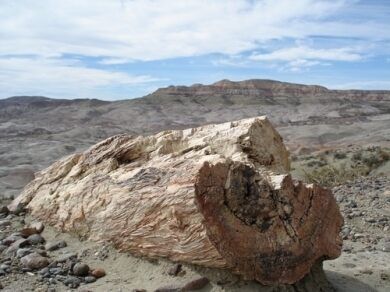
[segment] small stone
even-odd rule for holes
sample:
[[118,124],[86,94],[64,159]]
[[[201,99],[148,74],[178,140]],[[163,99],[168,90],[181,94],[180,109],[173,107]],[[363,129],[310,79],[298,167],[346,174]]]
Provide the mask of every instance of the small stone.
[[377,221],[377,220],[373,218],[365,218],[365,222],[372,223],[378,222]]
[[46,267],[42,269],[38,272],[41,276],[42,275],[49,273],[49,269],[50,268]]
[[42,233],[45,227],[43,223],[38,221],[36,222],[31,223],[30,227],[35,229],[37,232],[38,233]]
[[0,267],[0,269],[5,270],[5,271],[9,269],[11,267],[9,265],[5,264],[1,264]]
[[29,254],[21,258],[21,262],[24,267],[32,270],[39,269],[41,269],[49,265],[49,261],[47,258],[43,257],[37,253],[34,252],[34,253]]
[[42,244],[46,241],[45,240],[40,234],[32,234],[34,235],[30,235],[27,239],[28,240],[30,244],[35,245]]
[[182,269],[182,265],[178,263],[176,264],[168,270],[168,274],[172,276],[177,276],[181,270]]
[[153,291],[156,292],[177,292],[182,291],[182,288],[180,286],[174,285],[170,285],[168,286],[164,286],[159,288]]
[[78,278],[73,276],[68,276],[63,282],[65,285],[69,287],[74,289],[75,288],[79,287],[79,286],[81,282],[82,281]]
[[34,251],[44,257],[48,257],[47,252],[45,250],[39,249],[37,249]]
[[357,203],[354,201],[352,200],[348,202],[345,206],[345,207],[350,208],[357,208]]
[[49,251],[53,251],[63,248],[67,246],[67,243],[63,240],[60,241],[50,242],[45,245],[45,249]]
[[8,236],[4,239],[3,238],[2,244],[7,245],[5,246],[9,246],[18,240],[23,239],[23,237],[18,233],[14,233]]
[[11,225],[11,221],[8,219],[3,219],[5,220],[0,220],[0,227],[6,227]]
[[56,259],[57,264],[58,263],[62,263],[67,261],[70,260],[72,261],[77,259],[77,254],[75,253],[69,253],[65,254]]
[[3,251],[8,255],[12,255],[11,256],[15,254],[19,248],[21,248],[25,247],[29,245],[29,243],[26,239],[22,238],[21,238],[10,245],[7,250]]
[[30,236],[38,233],[38,232],[35,228],[31,227],[27,227],[20,230],[20,232],[21,236],[25,238],[29,237]]
[[101,268],[95,268],[97,269],[94,269],[90,272],[92,273],[90,274],[96,278],[100,278],[105,276],[106,274],[105,270]]
[[138,288],[134,289],[133,288],[132,292],[147,292],[147,290],[145,289],[136,289]]
[[386,252],[390,252],[390,242],[385,242],[383,247],[382,250],[382,251]]
[[74,275],[79,276],[84,276],[88,275],[89,270],[89,266],[87,264],[83,263],[76,263],[73,268],[73,271]]
[[199,290],[203,288],[209,283],[209,279],[206,277],[200,277],[190,281],[182,287],[182,291],[186,291]]
[[62,268],[56,267],[54,268],[50,268],[49,271],[50,274],[55,275],[65,274],[65,272]]
[[92,276],[88,276],[84,278],[84,282],[87,283],[92,283],[96,281],[96,278]]
[[32,251],[30,248],[19,248],[16,252],[16,256],[19,258],[21,258],[33,252]]
[[56,275],[55,277],[58,281],[63,282],[67,279],[67,277],[62,275]]
[[365,235],[360,233],[356,233],[352,236],[356,239],[360,239],[365,237]]
[[3,205],[1,206],[0,207],[0,214],[6,216],[9,214],[9,210],[7,206]]

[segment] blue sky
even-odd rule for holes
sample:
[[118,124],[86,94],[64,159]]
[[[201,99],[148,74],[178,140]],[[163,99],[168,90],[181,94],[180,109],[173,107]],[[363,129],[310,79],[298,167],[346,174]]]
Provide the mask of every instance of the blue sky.
[[111,100],[143,96],[160,87],[171,85],[190,85],[196,83],[208,84],[223,79],[239,80],[261,78],[309,84],[318,84],[337,89],[390,89],[390,0],[384,0],[211,0],[83,0],[70,0],[66,1],[48,0],[32,1],[26,0],[1,0],[0,5],[0,99],[15,95],[42,95],[57,98],[97,98]]

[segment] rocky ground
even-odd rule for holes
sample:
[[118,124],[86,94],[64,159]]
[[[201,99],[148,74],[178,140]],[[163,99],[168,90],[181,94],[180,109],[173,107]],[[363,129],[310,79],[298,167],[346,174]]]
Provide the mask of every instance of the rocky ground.
[[[3,291],[67,291],[71,290],[82,291],[176,291],[183,288],[205,291],[276,291],[274,287],[265,287],[255,282],[246,282],[226,271],[177,264],[164,260],[151,260],[135,257],[126,253],[119,253],[110,247],[81,240],[72,235],[59,232],[48,226],[42,226],[22,210],[16,214],[8,214],[7,209],[2,207],[0,223],[1,254],[0,265],[0,281]],[[327,277],[338,291],[390,291],[390,178],[386,177],[368,178],[358,179],[336,187],[333,190],[345,218],[345,225],[342,231],[344,242],[343,253],[338,259],[324,262]]]

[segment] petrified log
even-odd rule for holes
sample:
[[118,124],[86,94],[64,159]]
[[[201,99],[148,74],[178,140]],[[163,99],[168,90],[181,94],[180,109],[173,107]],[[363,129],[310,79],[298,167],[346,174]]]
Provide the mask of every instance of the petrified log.
[[121,135],[112,137],[94,146],[85,152],[62,159],[37,175],[10,207],[14,208],[19,204],[25,204],[33,216],[64,231],[72,232],[91,240],[111,243],[120,250],[150,257],[165,257],[172,260],[212,267],[227,268],[249,279],[255,279],[263,284],[294,283],[304,277],[310,270],[313,264],[323,259],[332,259],[339,256],[342,242],[339,233],[343,221],[335,200],[330,192],[317,186],[294,182],[288,173],[289,169],[288,153],[280,136],[265,117],[244,120],[178,131],[166,131],[149,137]]

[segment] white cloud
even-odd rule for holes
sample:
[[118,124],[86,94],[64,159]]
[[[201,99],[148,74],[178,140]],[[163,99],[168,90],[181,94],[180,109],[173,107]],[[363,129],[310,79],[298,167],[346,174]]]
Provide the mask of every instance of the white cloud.
[[390,87],[390,81],[388,80],[372,80],[368,81],[364,80],[362,81],[358,81],[342,83],[343,84],[330,85],[330,88],[337,89],[363,89],[370,90],[368,89],[377,90],[383,89],[388,90]]
[[321,49],[317,49],[305,46],[297,46],[295,47],[279,49],[270,53],[262,54],[255,53],[249,58],[256,61],[288,61],[311,60],[341,61],[358,61],[362,59],[362,55],[356,52],[354,48],[339,48]]
[[14,95],[34,94],[39,95],[44,95],[52,97],[77,97],[104,98],[104,95],[99,95],[99,89],[103,89],[110,86],[126,86],[130,87],[152,82],[159,80],[146,75],[132,76],[125,73],[84,67],[76,60],[67,60],[48,58],[20,58],[12,57],[10,58],[0,58],[0,83],[1,93],[4,97]]
[[[288,37],[301,38],[308,36],[308,28],[317,26],[316,35],[324,35],[318,25],[323,23],[323,19],[347,5],[347,0],[326,1],[322,0],[283,0],[276,1],[272,0],[251,1],[241,0],[189,0],[183,1],[161,0],[135,0],[131,1],[109,0],[88,1],[70,0],[65,1],[47,0],[32,3],[28,0],[3,0],[1,4],[0,17],[0,31],[1,39],[0,54],[30,54],[44,56],[57,56],[63,54],[73,54],[113,58],[117,60],[150,60],[199,55],[210,53],[235,54],[256,48],[261,43],[269,40]],[[341,31],[348,33],[345,26]]]
[[134,60],[123,58],[104,58],[98,62],[99,64],[106,65],[115,65],[120,64],[133,63],[134,61]]
[[[388,40],[390,36],[386,13],[381,13],[377,19],[377,11],[369,12],[367,8],[358,7],[353,11],[358,15],[369,15],[364,20],[338,17],[358,2],[354,0],[210,0],[69,0],[65,1],[51,0],[32,1],[28,0],[0,0],[0,79],[1,97],[21,93],[60,96],[95,96],[101,92],[101,88],[128,85],[135,86],[157,80],[149,76],[134,76],[118,71],[112,71],[113,65],[144,61],[197,56],[214,53],[224,56],[214,64],[225,65],[250,66],[250,60],[267,61],[269,67],[274,62],[283,62],[286,70],[296,71],[333,61],[357,61],[364,57],[366,52],[344,46],[322,49],[317,49],[297,43],[295,47],[270,50],[269,44],[276,40],[292,40],[331,36],[363,38],[367,42],[374,40]],[[89,68],[82,62],[87,57],[96,57],[101,69]],[[252,54],[251,59],[231,57],[245,55],[249,51],[266,49],[267,53]],[[80,56],[80,62],[74,61],[75,56]]]

